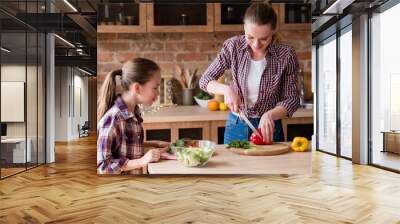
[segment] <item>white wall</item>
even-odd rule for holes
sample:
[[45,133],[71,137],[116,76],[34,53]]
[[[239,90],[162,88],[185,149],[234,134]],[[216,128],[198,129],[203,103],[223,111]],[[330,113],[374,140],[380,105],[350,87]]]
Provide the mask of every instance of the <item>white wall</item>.
[[69,98],[68,93],[69,80],[68,73],[69,68],[65,67],[56,67],[55,70],[55,141],[68,141],[68,116],[69,118],[68,109],[69,105],[68,102]]
[[[36,74],[36,67],[30,66],[25,67],[25,65],[11,64],[8,65],[2,65],[1,68],[1,81],[8,81],[13,82],[11,81],[26,82],[25,78],[26,74],[26,68],[27,70],[29,75],[34,69]],[[7,137],[25,137],[25,122],[7,122]],[[30,98],[33,96],[33,93],[29,94],[29,91],[27,94],[28,98]],[[7,108],[1,108],[2,111],[7,110]],[[31,119],[29,116],[28,118],[29,122]],[[35,92],[34,96],[36,96]],[[26,100],[30,101],[29,99]]]
[[[88,78],[77,69],[69,67],[56,67],[56,74],[55,113],[55,124],[56,128],[55,141],[68,141],[78,138],[78,124],[83,125],[88,119]],[[81,114],[80,111],[79,106],[81,106]]]

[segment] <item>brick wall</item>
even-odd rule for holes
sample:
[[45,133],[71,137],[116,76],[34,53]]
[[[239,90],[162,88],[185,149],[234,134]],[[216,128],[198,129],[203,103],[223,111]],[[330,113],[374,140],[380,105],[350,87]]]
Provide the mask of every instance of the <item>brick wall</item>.
[[[163,75],[170,74],[173,72],[174,64],[181,64],[186,68],[198,68],[200,72],[204,72],[205,70],[216,56],[225,40],[232,36],[240,34],[242,32],[217,32],[213,33],[151,33],[129,34],[98,34],[97,44],[98,76],[98,88],[100,88],[106,74],[113,69],[119,68],[124,61],[136,57],[143,57],[155,60],[161,66]],[[304,72],[311,74],[311,32],[297,31],[283,31],[281,33],[283,42],[294,47],[299,58],[300,66]]]

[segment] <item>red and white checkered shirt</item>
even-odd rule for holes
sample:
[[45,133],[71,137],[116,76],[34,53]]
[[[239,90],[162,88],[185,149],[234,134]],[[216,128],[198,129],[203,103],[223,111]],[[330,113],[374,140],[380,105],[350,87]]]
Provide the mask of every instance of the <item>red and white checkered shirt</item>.
[[[97,170],[98,174],[121,174],[121,168],[131,159],[137,159],[142,157],[144,153],[144,134],[142,124],[143,120],[140,114],[140,109],[136,106],[134,113],[130,112],[123,100],[119,97],[115,102],[115,103],[105,114],[101,119],[98,124],[97,155]],[[141,170],[137,170],[129,173],[141,173]]]
[[248,117],[260,117],[266,112],[279,105],[284,107],[287,111],[287,116],[290,117],[299,108],[299,97],[297,89],[297,77],[299,66],[295,50],[291,47],[280,43],[270,44],[267,48],[267,52],[265,57],[266,61],[266,66],[261,78],[258,98],[254,106],[250,107],[247,101],[248,96],[247,81],[251,59],[250,49],[247,43],[244,35],[233,37],[225,41],[221,50],[215,59],[202,76],[199,82],[200,88],[206,91],[207,86],[210,81],[216,80],[223,75],[225,70],[231,69],[232,79],[231,87],[238,95],[241,100],[241,104],[240,109],[244,111]]

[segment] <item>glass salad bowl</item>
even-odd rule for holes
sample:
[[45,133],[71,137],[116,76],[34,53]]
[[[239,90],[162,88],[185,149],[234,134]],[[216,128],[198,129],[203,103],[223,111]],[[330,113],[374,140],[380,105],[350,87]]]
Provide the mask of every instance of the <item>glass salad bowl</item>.
[[211,141],[205,140],[179,140],[170,146],[172,151],[173,151],[177,158],[177,160],[185,166],[190,167],[194,167],[203,166],[207,163],[214,153],[216,143]]

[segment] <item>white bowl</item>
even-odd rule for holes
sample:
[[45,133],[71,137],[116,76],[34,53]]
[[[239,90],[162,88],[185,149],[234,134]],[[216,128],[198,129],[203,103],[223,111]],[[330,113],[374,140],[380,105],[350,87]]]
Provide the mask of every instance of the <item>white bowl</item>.
[[212,99],[206,100],[199,99],[195,97],[194,98],[197,104],[201,107],[207,108],[208,106],[208,102]]

